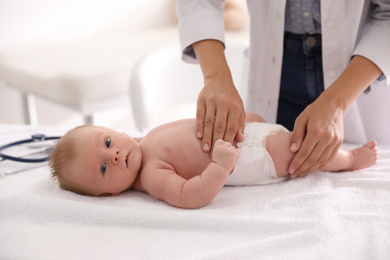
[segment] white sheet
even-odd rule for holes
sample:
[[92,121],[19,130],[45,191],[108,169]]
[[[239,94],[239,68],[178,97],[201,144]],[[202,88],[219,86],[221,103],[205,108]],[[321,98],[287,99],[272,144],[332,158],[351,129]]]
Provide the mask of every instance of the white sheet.
[[[224,187],[220,194],[206,207],[195,210],[185,210],[172,207],[143,193],[132,191],[127,192],[118,197],[108,197],[96,198],[77,195],[60,189],[50,177],[48,168],[44,167],[0,178],[0,259],[388,259],[390,252],[390,147],[380,147],[380,157],[377,165],[361,171],[341,173],[330,173],[320,172],[301,179],[265,186],[239,187]],[[10,131],[13,127],[0,125],[1,143],[9,142],[30,131]],[[37,130],[56,132],[52,129],[42,128]]]

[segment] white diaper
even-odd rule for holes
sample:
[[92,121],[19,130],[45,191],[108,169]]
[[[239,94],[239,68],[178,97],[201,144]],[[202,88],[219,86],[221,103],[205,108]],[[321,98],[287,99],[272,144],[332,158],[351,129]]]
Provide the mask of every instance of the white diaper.
[[289,131],[281,125],[266,123],[250,123],[245,126],[244,136],[245,138],[243,142],[239,142],[237,145],[241,150],[241,152],[233,172],[229,177],[225,185],[232,185],[236,186],[241,185],[263,185],[282,181],[287,178],[277,178],[275,167],[272,159],[266,149],[266,137],[280,131]]

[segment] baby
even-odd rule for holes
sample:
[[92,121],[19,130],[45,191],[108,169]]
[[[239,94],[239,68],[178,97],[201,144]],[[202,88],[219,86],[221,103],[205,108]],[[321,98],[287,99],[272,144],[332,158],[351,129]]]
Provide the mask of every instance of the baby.
[[[108,128],[89,125],[78,127],[68,132],[57,144],[52,154],[50,165],[53,175],[57,177],[62,188],[81,194],[96,196],[112,195],[116,196],[129,189],[145,192],[176,207],[187,208],[198,208],[206,205],[217,195],[224,185],[256,185],[280,182],[289,176],[287,168],[294,155],[289,149],[292,133],[286,130],[283,126],[265,123],[247,123],[244,134],[245,141],[233,144],[219,140],[215,144],[211,155],[202,151],[200,141],[193,133],[195,126],[195,119],[186,119],[162,125],[153,129],[142,138],[136,139]],[[360,169],[375,164],[378,156],[378,149],[374,140],[356,149],[349,151],[339,149],[335,158],[324,167],[324,171],[350,171]]]

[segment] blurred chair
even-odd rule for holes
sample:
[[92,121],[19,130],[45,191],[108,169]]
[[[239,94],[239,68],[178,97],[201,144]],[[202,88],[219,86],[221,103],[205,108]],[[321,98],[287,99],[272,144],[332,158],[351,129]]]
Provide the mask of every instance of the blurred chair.
[[[42,45],[37,47],[13,49],[0,53],[0,81],[21,91],[24,102],[24,115],[26,124],[37,124],[37,116],[35,110],[34,95],[77,111],[83,115],[85,123],[93,123],[93,113],[120,106],[129,106],[129,83],[132,69],[137,60],[159,44],[166,44],[177,41],[177,28],[173,27],[167,29],[151,30],[136,34],[125,34],[110,36],[102,35],[61,44]],[[161,38],[159,42],[154,41]]]
[[[186,63],[181,60],[181,54],[179,45],[166,45],[166,46],[155,49],[139,60],[133,71],[131,79],[130,90],[131,104],[135,122],[137,127],[141,131],[147,131],[161,124],[172,121],[185,118],[195,118],[196,114],[196,103],[199,93],[204,86],[202,73],[199,65]],[[225,52],[233,77],[236,87],[238,87],[242,77],[244,54],[247,45],[242,43],[227,44]]]
[[[129,109],[129,89],[130,73],[136,61],[143,55],[159,45],[178,41],[176,20],[172,14],[173,4],[172,0],[114,1],[93,1],[93,6],[89,0],[64,1],[27,1],[2,0],[0,6],[0,84],[10,86],[20,91],[24,98],[25,123],[37,124],[38,118],[34,103],[35,96],[69,108],[82,114],[86,123],[93,122],[93,114],[116,107],[123,107]],[[0,90],[1,101],[5,99]]]

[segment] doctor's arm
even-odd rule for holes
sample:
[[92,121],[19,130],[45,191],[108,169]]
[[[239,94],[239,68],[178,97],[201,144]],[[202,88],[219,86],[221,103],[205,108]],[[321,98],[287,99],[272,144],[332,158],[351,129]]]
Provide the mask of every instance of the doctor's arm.
[[362,56],[355,56],[337,80],[330,86],[311,104],[300,114],[296,120],[293,132],[291,150],[293,152],[297,152],[289,167],[290,178],[294,178],[298,176],[303,176],[307,174],[321,169],[328,161],[333,159],[343,140],[344,135],[343,130],[343,115],[347,109],[358,96],[376,79],[383,73],[373,62]]
[[203,0],[199,1],[177,0],[177,9],[179,21],[179,31],[183,60],[194,63],[199,62],[204,78],[204,87],[198,97],[196,119],[196,126],[195,133],[198,138],[202,140],[201,144],[203,151],[208,152],[212,149],[214,142],[220,138],[226,141],[232,142],[237,133],[238,140],[243,137],[240,134],[244,126],[245,114],[242,101],[233,83],[232,76],[225,58],[224,49],[224,32],[222,0]]
[[216,140],[221,139],[232,143],[236,136],[238,141],[243,141],[242,133],[244,129],[245,113],[243,103],[233,82],[232,76],[224,54],[224,47],[221,41],[213,40],[203,40],[193,44],[193,48],[200,65],[204,79],[204,87],[200,93],[197,101],[196,124],[196,134],[198,138],[202,138],[202,149],[206,152],[210,151],[212,146]]

